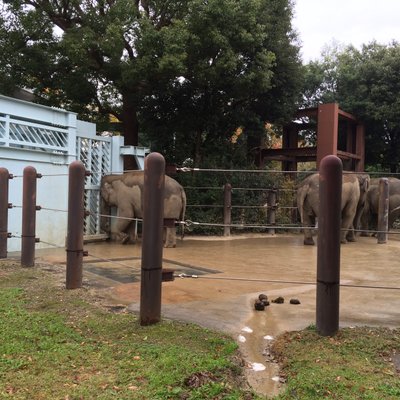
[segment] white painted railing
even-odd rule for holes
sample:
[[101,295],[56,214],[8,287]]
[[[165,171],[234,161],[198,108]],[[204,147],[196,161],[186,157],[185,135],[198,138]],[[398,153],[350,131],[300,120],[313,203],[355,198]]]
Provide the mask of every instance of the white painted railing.
[[73,155],[73,150],[77,132],[77,121],[76,114],[59,109],[55,109],[20,100],[10,98],[0,95],[0,146],[38,150],[55,154]]

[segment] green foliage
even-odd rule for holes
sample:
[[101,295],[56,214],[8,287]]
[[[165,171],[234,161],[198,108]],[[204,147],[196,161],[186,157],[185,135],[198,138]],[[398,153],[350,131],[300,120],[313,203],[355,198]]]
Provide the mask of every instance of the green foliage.
[[[192,226],[193,232],[197,234],[216,235],[222,235],[224,226],[217,226],[224,223],[224,184],[230,184],[232,188],[231,201],[231,223],[238,226],[232,228],[232,233],[245,232],[267,232],[267,208],[263,206],[269,201],[269,194],[271,190],[276,190],[276,201],[279,206],[276,213],[276,225],[292,224],[293,212],[289,207],[293,208],[295,181],[279,172],[272,172],[250,169],[245,172],[228,171],[222,172],[206,172],[182,173],[173,177],[185,187],[188,205],[185,219],[196,222],[201,224]],[[250,225],[247,227],[239,225]]]
[[342,109],[355,115],[366,125],[366,162],[370,165],[380,164],[384,169],[388,169],[392,172],[398,172],[400,160],[400,104],[398,96],[400,85],[400,76],[398,72],[400,68],[400,47],[398,43],[394,42],[388,45],[381,45],[375,42],[363,45],[361,51],[351,46],[344,48],[333,48],[326,52],[322,60],[310,63],[306,68],[306,81],[304,93],[306,105],[313,105],[317,103],[334,101],[339,103]]
[[153,92],[146,100],[141,116],[145,136],[152,149],[162,152],[170,162],[182,163],[186,158],[192,158],[196,166],[205,165],[226,154],[232,154],[231,138],[237,127],[244,127],[244,132],[238,146],[243,146],[246,157],[240,166],[247,165],[252,154],[248,151],[261,144],[265,121],[286,121],[292,116],[297,104],[301,79],[300,63],[294,34],[291,27],[291,4],[287,1],[254,0],[247,2],[232,0],[214,0],[206,3],[193,1],[191,11],[187,21],[188,38],[185,71],[178,80],[171,81],[169,86]]
[[291,26],[292,5],[290,0],[253,0],[244,2],[239,0],[130,1],[132,0],[51,2],[47,0],[3,1],[0,13],[0,42],[2,49],[0,56],[0,90],[8,95],[18,86],[33,89],[39,102],[67,108],[78,113],[81,118],[102,122],[103,129],[110,113],[121,121],[127,144],[138,145],[138,123],[142,125],[142,140],[171,159],[177,151],[180,162],[191,156],[197,165],[207,157],[226,151],[232,134],[239,125],[250,129],[259,141],[264,121],[284,120],[293,114],[298,99],[301,75],[296,37]]

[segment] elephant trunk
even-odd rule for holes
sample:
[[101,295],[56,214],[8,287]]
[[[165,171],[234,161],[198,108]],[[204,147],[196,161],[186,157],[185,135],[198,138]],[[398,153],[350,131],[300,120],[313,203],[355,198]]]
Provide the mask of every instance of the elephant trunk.
[[109,204],[108,205],[107,196],[108,196],[102,184],[100,190],[100,223],[100,230],[109,234],[111,229],[111,224],[110,217],[107,216],[111,214],[111,208]]
[[181,229],[181,238],[183,241],[184,235],[184,227],[185,227],[184,223],[186,207],[187,201],[185,192],[183,188],[181,190],[182,203],[182,207],[180,217],[180,221],[182,221],[181,225],[180,223]]

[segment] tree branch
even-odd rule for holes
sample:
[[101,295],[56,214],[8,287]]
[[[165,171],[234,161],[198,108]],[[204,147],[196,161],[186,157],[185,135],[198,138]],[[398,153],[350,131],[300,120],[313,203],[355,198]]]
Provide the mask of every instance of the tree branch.
[[129,43],[125,38],[123,38],[124,42],[124,46],[126,50],[128,53],[129,59],[133,60],[135,57],[134,52],[132,47]]

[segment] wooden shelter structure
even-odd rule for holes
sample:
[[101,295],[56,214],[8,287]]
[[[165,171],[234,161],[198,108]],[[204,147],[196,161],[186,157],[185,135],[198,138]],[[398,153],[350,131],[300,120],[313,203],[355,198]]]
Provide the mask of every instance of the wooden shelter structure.
[[[259,148],[256,157],[256,162],[261,168],[267,160],[276,160],[282,162],[282,171],[297,171],[297,163],[302,162],[316,161],[317,170],[321,161],[326,155],[335,155],[342,159],[344,170],[360,172],[364,170],[365,158],[365,130],[363,124],[352,115],[340,109],[337,103],[322,104],[317,107],[298,110],[293,121],[283,128],[282,147],[277,149]],[[316,146],[304,144],[299,132],[316,130]]]

